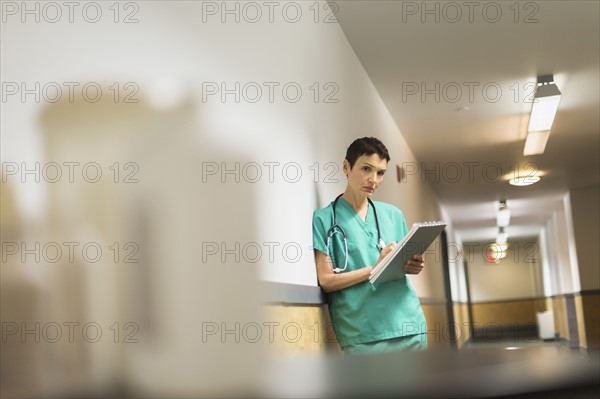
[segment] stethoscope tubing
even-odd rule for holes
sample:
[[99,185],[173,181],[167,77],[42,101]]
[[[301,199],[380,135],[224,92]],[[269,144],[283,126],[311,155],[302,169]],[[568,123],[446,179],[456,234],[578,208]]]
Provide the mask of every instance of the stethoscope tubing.
[[[337,224],[336,211],[336,206],[339,199],[343,194],[339,194],[335,199],[332,204],[333,212],[333,225],[328,229],[327,236],[327,254],[331,259],[331,255],[329,250],[331,238],[332,238],[334,234],[342,234],[344,242],[345,250],[345,263],[343,268],[333,268],[333,272],[337,273],[345,271],[347,267],[348,257],[348,249],[347,236],[345,231],[342,227]],[[382,239],[381,234],[376,208],[374,204],[369,197],[367,198],[368,202],[371,206],[373,210],[378,234],[378,242],[377,246],[380,251],[383,249],[385,245]]]

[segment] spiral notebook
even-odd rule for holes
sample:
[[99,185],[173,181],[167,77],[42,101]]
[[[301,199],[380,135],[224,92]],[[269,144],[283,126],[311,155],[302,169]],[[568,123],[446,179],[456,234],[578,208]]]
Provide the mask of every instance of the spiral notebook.
[[394,248],[385,258],[372,269],[369,280],[372,284],[398,280],[405,277],[404,264],[416,254],[423,254],[439,234],[443,231],[447,224],[441,220],[434,222],[415,223],[409,232]]

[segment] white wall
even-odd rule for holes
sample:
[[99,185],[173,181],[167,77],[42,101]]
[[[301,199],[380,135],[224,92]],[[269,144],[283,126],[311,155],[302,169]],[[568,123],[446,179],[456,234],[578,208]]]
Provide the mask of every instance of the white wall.
[[[76,16],[74,24],[64,20],[54,23],[9,18],[2,26],[3,82],[34,83],[97,82],[106,94],[99,103],[86,103],[79,94],[73,103],[65,98],[55,103],[16,96],[2,102],[2,162],[99,162],[107,178],[97,185],[78,180],[74,183],[22,182],[19,175],[7,179],[26,225],[36,241],[96,241],[108,247],[113,242],[135,242],[140,248],[138,265],[115,263],[106,258],[96,265],[78,257],[75,262],[36,265],[28,278],[36,279],[46,321],[82,320],[102,323],[106,332],[113,322],[136,322],[142,341],[135,345],[113,345],[106,341],[93,347],[81,342],[60,348],[41,346],[51,381],[42,387],[43,394],[102,388],[117,376],[142,393],[191,396],[246,393],[255,389],[261,370],[242,361],[260,362],[261,345],[231,342],[232,335],[212,337],[208,344],[202,340],[203,323],[261,323],[257,279],[311,285],[317,285],[312,251],[311,220],[313,209],[326,204],[345,188],[340,166],[348,144],[357,137],[376,135],[388,146],[392,157],[389,177],[375,199],[393,203],[403,209],[409,223],[440,218],[436,197],[424,182],[412,181],[402,184],[395,182],[395,163],[416,161],[338,25],[313,21],[313,3],[300,3],[304,17],[292,24],[275,14],[276,21],[236,22],[231,17],[223,24],[219,15],[202,19],[202,2],[139,2],[138,24],[113,23],[109,3],[101,3],[106,17],[94,25]],[[206,85],[235,85],[255,82],[266,91],[256,104],[243,97],[237,103],[233,95],[204,97]],[[443,296],[442,271],[433,264],[413,282],[421,297]],[[111,183],[109,167],[115,162],[136,162],[139,182],[131,186]],[[291,83],[303,90],[299,102],[286,102],[279,90],[271,103],[264,82]],[[139,104],[113,103],[113,83],[133,83],[138,89]],[[256,165],[261,166],[261,179],[236,179],[236,174]],[[254,262],[234,248],[261,248],[262,256]],[[215,243],[231,252],[206,255],[206,243]],[[203,175],[208,165],[220,167],[216,175]],[[299,166],[300,177],[293,168],[282,174],[283,165]],[[271,182],[267,165],[277,165]],[[51,366],[67,362],[73,371]],[[325,94],[333,94],[333,103],[323,103]],[[234,174],[221,174],[223,167],[235,170]],[[288,253],[280,252],[286,244],[293,244]],[[317,86],[321,97],[315,102],[313,96]]]
[[466,303],[468,299],[467,288],[467,284],[465,272],[465,258],[468,254],[464,250],[463,241],[459,233],[451,225],[447,227],[449,248],[448,252],[450,271],[450,278],[452,301]]
[[[223,24],[219,15],[203,15],[202,3],[178,3],[177,7],[144,1],[136,15],[140,22],[135,24],[114,24],[108,17],[93,25],[76,19],[75,23],[22,23],[17,19],[8,19],[3,42],[4,58],[12,60],[3,67],[4,80],[18,82],[97,82],[133,82],[141,89],[137,97],[153,102],[147,95],[155,90],[156,80],[167,78],[183,85],[187,96],[196,103],[196,144],[209,154],[203,161],[221,164],[222,158],[210,156],[212,148],[222,148],[261,166],[262,176],[257,182],[235,181],[234,174],[209,176],[209,184],[238,184],[248,186],[257,196],[255,210],[258,219],[256,242],[264,252],[260,262],[262,277],[268,280],[316,285],[311,244],[310,220],[313,209],[326,203],[344,188],[344,175],[327,162],[341,164],[347,145],[355,138],[367,135],[379,137],[388,146],[394,163],[409,162],[415,159],[337,23],[314,23],[314,10],[302,4],[303,17],[296,23],[289,23],[275,13],[275,22],[248,23],[242,18],[237,24],[231,14]],[[39,161],[45,158],[43,135],[35,121],[47,103],[7,101],[2,129],[7,132],[3,158],[7,161]],[[437,200],[427,185],[415,180],[403,185],[395,183],[395,168],[391,167],[389,178],[376,198],[398,205],[405,211],[409,224],[418,220],[438,218]],[[237,83],[258,82],[264,89],[262,100],[254,104],[244,100],[253,96],[251,90],[236,103],[232,94],[222,103],[217,94],[202,101],[203,84],[224,83],[230,89]],[[28,184],[16,188],[26,215],[42,215],[47,187]],[[273,104],[267,100],[268,90],[263,82],[277,82],[279,88],[290,82],[304,90],[299,102],[287,103],[276,89]],[[274,260],[267,259],[269,248],[265,243],[277,243]],[[267,163],[276,162],[274,180],[269,182]],[[9,37],[21,37],[28,43],[27,52],[14,40]],[[319,84],[320,102],[314,103],[314,82]],[[334,92],[333,103],[323,103],[324,96]],[[238,220],[237,228],[248,229],[247,222]],[[300,166],[301,178],[295,182],[296,167]],[[235,168],[237,163],[231,160],[224,167]],[[284,165],[294,166],[283,175]],[[287,243],[289,252],[281,251]],[[247,164],[239,164],[241,172]]]
[[[544,237],[541,241],[541,246],[548,261],[543,263],[543,279],[546,285],[544,291],[547,296],[565,294],[577,292],[581,289],[576,242],[575,242],[572,213],[576,211],[572,208],[568,193],[563,197],[562,206],[554,212],[546,224],[542,233]],[[550,287],[547,286],[549,282]]]

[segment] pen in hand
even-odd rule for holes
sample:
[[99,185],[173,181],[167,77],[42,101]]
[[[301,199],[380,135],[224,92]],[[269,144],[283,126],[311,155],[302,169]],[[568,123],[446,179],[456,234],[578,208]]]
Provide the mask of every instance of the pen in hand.
[[379,257],[376,263],[376,265],[390,252],[393,250],[397,243],[395,242],[391,242],[391,243],[384,247],[381,252]]

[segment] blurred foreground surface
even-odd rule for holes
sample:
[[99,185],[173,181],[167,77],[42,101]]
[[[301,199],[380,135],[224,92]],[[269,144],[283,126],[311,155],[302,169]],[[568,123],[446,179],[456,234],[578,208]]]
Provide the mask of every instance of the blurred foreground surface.
[[[597,352],[582,352],[557,344],[496,349],[485,348],[446,352],[404,353],[367,356],[321,355],[274,355],[253,359],[237,359],[233,346],[222,347],[212,344],[210,350],[204,349],[213,357],[202,359],[183,358],[171,364],[164,363],[158,367],[164,368],[163,373],[153,374],[152,390],[148,389],[149,384],[129,378],[137,372],[124,367],[122,373],[114,380],[92,388],[81,387],[64,391],[39,391],[32,396],[30,390],[20,391],[11,390],[11,381],[4,380],[3,397],[80,397],[84,398],[107,397],[139,398],[154,397],[275,397],[426,398],[464,398],[503,397],[526,398],[540,397],[561,398],[597,398],[599,390],[600,360]],[[195,370],[189,368],[181,373],[181,388],[174,387],[173,368],[191,367],[197,362],[204,363]],[[222,372],[229,367],[232,372]],[[218,371],[218,376],[211,374]]]
[[[373,356],[332,358],[321,360],[319,367],[324,371],[320,374],[322,386],[312,391],[306,387],[316,388],[315,381],[312,376],[317,360],[300,362],[288,361],[275,362],[278,366],[281,377],[271,386],[284,396],[352,397],[453,398],[503,397],[521,394],[533,394],[566,389],[567,397],[574,397],[569,392],[583,392],[584,397],[597,397],[600,387],[597,379],[600,374],[598,353],[584,355],[560,346],[554,346],[531,348],[468,350],[453,352],[403,353]],[[589,393],[596,393],[592,396],[584,396]]]

